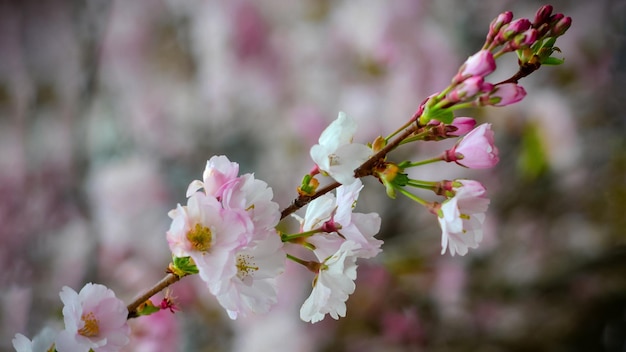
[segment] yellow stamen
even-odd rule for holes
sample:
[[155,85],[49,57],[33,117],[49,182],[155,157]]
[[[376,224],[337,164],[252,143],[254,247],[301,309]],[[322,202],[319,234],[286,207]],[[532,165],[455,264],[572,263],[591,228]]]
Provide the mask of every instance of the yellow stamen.
[[196,224],[192,230],[188,231],[186,235],[187,239],[191,242],[193,248],[198,251],[204,252],[208,251],[211,247],[212,241],[212,233],[210,229],[200,224]]
[[239,279],[244,280],[247,276],[251,276],[254,272],[259,270],[259,267],[255,265],[253,256],[248,255],[238,255],[236,263],[237,271],[238,269],[237,275]]
[[98,321],[92,311],[90,313],[81,315],[81,319],[84,323],[83,327],[76,332],[81,335],[87,337],[93,337],[99,335],[99,330]]

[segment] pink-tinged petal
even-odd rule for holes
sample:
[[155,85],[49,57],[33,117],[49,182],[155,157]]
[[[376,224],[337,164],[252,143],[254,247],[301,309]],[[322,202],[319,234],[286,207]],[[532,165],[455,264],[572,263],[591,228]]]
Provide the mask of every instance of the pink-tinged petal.
[[456,117],[450,125],[455,127],[456,130],[448,133],[448,135],[455,136],[460,136],[464,135],[474,129],[477,121],[473,118],[467,117]]
[[332,176],[337,182],[344,184],[349,184],[355,181],[354,170],[370,157],[372,153],[372,149],[362,144],[352,143],[352,140],[357,127],[356,121],[350,118],[345,113],[340,112],[338,118],[329,125],[323,132],[319,139],[319,144],[314,145],[310,151],[310,156],[323,174]]
[[60,351],[87,351],[91,349],[97,352],[109,352],[118,351],[129,342],[130,329],[127,323],[128,312],[124,302],[115,297],[114,292],[102,285],[87,283],[78,294],[67,286],[62,289],[60,296],[65,305],[63,310],[65,325],[65,330],[61,331],[56,338],[56,348]]
[[191,182],[186,192],[186,196],[187,198],[191,196],[191,195],[204,188],[204,184],[203,182],[198,180],[195,180]]
[[445,152],[443,158],[446,161],[451,162],[453,161],[465,167],[479,169],[490,168],[496,165],[499,161],[498,155],[499,151],[495,145],[494,133],[491,129],[491,124],[482,124],[470,132],[451,149]]
[[522,100],[526,95],[526,91],[522,86],[512,83],[506,83],[508,84],[499,85],[495,91],[495,92],[490,95],[490,98],[500,98],[493,106],[504,106],[513,104],[518,102]]
[[454,81],[458,83],[470,77],[475,76],[479,76],[484,77],[488,75],[493,72],[496,68],[496,64],[493,55],[490,51],[486,50],[481,50],[468,58],[462,66]]
[[485,217],[485,213],[489,204],[489,200],[485,196],[486,190],[479,182],[470,180],[458,180],[454,182],[458,185],[454,187],[455,195],[444,202],[441,206],[438,219],[442,230],[442,255],[447,249],[452,256],[456,254],[463,255],[467,254],[469,248],[477,248],[482,240],[482,227]]

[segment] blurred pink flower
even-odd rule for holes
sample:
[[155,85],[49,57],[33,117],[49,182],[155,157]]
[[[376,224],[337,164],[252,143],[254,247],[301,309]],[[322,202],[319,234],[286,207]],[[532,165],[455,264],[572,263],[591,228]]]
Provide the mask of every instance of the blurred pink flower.
[[64,304],[63,313],[65,325],[65,329],[58,334],[56,341],[56,350],[61,351],[77,351],[111,352],[118,351],[129,342],[130,329],[127,323],[128,311],[124,302],[117,298],[114,292],[103,285],[88,283],[78,293],[65,285],[59,295]]
[[180,334],[176,316],[165,311],[161,311],[147,316],[143,316],[138,319],[132,319],[129,323],[131,327],[132,334],[130,343],[121,350],[124,352],[144,352],[167,351],[176,351],[180,350]]

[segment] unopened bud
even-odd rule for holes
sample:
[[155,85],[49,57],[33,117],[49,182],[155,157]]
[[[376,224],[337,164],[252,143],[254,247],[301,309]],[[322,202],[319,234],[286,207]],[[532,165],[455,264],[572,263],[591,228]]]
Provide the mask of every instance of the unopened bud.
[[484,105],[503,106],[510,105],[516,103],[520,101],[526,96],[526,92],[524,88],[518,84],[512,83],[508,83],[497,86],[493,93],[489,94],[486,99],[481,98],[481,103]]
[[572,21],[571,17],[565,17],[561,19],[552,27],[551,34],[551,36],[556,37],[563,35],[569,28],[571,26],[572,22]]
[[496,36],[499,32],[502,27],[503,26],[511,22],[514,14],[510,11],[506,11],[506,12],[499,14],[490,24],[489,32],[487,36],[487,42],[490,43]]
[[544,23],[548,22],[552,13],[553,9],[554,8],[550,5],[545,5],[540,8],[539,9],[536,14],[533,23],[533,27],[538,27]]
[[384,148],[387,144],[387,140],[381,136],[378,136],[374,141],[372,144],[372,151],[375,153],[379,151]]
[[500,31],[498,38],[498,43],[504,43],[510,40],[519,34],[525,31],[531,27],[531,23],[527,18],[522,18],[514,21],[510,23]]
[[480,50],[480,51],[469,57],[464,63],[461,67],[458,74],[453,78],[453,83],[457,83],[461,82],[466,79],[473,76],[479,76],[483,77],[490,74],[495,70],[496,66],[495,60],[492,53],[487,50]]

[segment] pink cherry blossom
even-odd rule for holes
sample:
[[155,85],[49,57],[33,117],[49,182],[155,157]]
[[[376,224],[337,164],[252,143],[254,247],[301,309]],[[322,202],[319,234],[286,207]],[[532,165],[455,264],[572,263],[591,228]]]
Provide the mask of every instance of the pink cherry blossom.
[[60,293],[60,298],[64,304],[63,313],[65,325],[65,329],[58,334],[56,341],[56,350],[61,351],[67,351],[86,352],[92,350],[96,352],[111,352],[118,351],[129,342],[130,329],[127,323],[128,312],[125,303],[116,297],[113,291],[102,285],[87,283],[78,294],[72,289],[65,286]]
[[204,189],[205,193],[216,197],[220,197],[224,186],[230,181],[238,177],[239,169],[239,164],[232,162],[225,156],[214,156],[207,161],[205,169],[203,173],[203,181],[195,180],[191,182],[185,195],[189,197],[194,193],[201,189]]
[[221,202],[224,208],[234,210],[238,209],[247,213],[254,225],[255,231],[262,231],[275,228],[280,219],[279,205],[273,201],[273,192],[266,182],[254,178],[253,174],[245,174],[229,182],[229,183],[224,189]]
[[345,241],[341,246],[337,252],[323,261],[314,281],[314,286],[310,295],[303,304],[300,310],[300,318],[304,321],[314,323],[323,320],[326,314],[330,314],[332,318],[337,319],[346,315],[346,301],[349,295],[353,293],[356,287],[354,281],[356,279],[357,269],[355,252],[361,246],[356,243],[351,241]]
[[284,270],[286,256],[282,248],[283,244],[276,231],[267,233],[266,238],[256,240],[247,245],[236,250],[234,254],[235,258],[236,274],[224,281],[222,293],[217,296],[218,302],[226,309],[230,319],[235,319],[241,316],[246,316],[252,313],[259,314],[268,312],[272,306],[277,303],[277,286],[276,279]]
[[453,197],[443,202],[439,211],[439,223],[442,230],[442,255],[448,248],[451,255],[453,256],[457,253],[462,256],[468,253],[468,248],[477,248],[482,239],[482,224],[485,218],[485,213],[490,201],[485,196],[486,190],[479,182],[470,180],[456,180],[459,186],[452,189],[456,192]]
[[444,152],[443,156],[443,160],[449,162],[453,161],[460,165],[470,168],[480,169],[493,167],[498,163],[499,159],[498,154],[498,150],[494,143],[494,133],[491,129],[491,124],[485,123],[472,130],[451,149]]
[[342,184],[349,184],[355,181],[354,170],[369,158],[373,151],[368,147],[362,144],[352,143],[352,140],[357,128],[356,121],[350,118],[344,113],[340,112],[337,119],[330,124],[322,133],[317,144],[312,147],[310,151],[310,155],[313,160],[318,166],[320,170],[334,178],[338,182]]
[[167,241],[174,256],[181,257],[190,256],[194,261],[199,271],[200,278],[206,283],[213,294],[220,294],[223,279],[236,275],[235,257],[233,251],[238,247],[249,242],[253,226],[251,221],[245,212],[231,209],[223,209],[217,199],[200,192],[195,192],[188,200],[187,206],[178,205],[177,209],[171,211],[169,215],[173,219],[167,235]]

